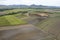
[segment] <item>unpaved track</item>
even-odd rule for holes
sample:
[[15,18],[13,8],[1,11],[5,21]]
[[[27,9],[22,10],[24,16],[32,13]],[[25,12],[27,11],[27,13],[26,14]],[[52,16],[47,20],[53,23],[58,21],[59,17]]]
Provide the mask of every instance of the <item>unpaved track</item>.
[[[6,29],[2,28],[2,29],[0,29],[0,40],[55,40],[55,37],[52,34],[48,34],[48,33],[43,32],[42,30],[40,30],[40,29],[35,27],[34,25],[28,24],[27,25],[15,26],[15,27],[7,27],[7,28],[5,28]],[[4,29],[4,30],[3,29]]]

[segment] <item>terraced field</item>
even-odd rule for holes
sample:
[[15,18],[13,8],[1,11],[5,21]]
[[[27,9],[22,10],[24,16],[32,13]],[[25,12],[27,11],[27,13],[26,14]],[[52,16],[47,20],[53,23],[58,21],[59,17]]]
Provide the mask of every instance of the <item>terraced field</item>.
[[19,19],[12,15],[7,15],[9,16],[1,16],[0,19],[0,26],[6,26],[17,25],[26,24],[26,22],[20,19]]

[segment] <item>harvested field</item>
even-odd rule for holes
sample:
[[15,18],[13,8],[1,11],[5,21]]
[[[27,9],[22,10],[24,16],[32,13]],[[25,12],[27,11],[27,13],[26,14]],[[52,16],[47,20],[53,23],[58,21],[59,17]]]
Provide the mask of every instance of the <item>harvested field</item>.
[[59,16],[60,14],[56,15],[55,13],[56,16],[52,17],[47,19],[42,22],[40,22],[37,26],[42,30],[49,33],[54,35],[56,38],[56,40],[60,40],[60,17]]
[[[5,29],[5,30],[1,30],[0,33],[1,36],[0,36],[0,40],[55,40],[55,38],[54,35],[51,34],[49,34],[45,32],[36,27],[34,25],[28,24],[28,25],[21,25],[21,26],[16,26],[15,30],[14,27],[10,27],[11,29],[7,30]],[[8,27],[7,27],[8,28]],[[12,29],[13,28],[13,29]]]

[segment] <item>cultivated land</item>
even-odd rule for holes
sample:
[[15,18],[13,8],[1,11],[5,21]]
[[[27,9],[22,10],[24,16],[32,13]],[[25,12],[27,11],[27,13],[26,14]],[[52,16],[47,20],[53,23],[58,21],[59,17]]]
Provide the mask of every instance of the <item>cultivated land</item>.
[[6,16],[1,16],[0,19],[0,27],[5,26],[10,26],[17,25],[26,24],[28,22],[26,22],[21,19],[19,19],[12,15],[8,15]]
[[[1,37],[0,35],[0,40],[60,40],[60,12],[57,11],[57,13],[55,8],[55,12],[53,9],[48,9],[50,10],[50,11],[47,11],[47,9],[41,9],[43,10],[39,9],[35,10],[37,9],[13,9],[15,10],[12,10],[2,11],[8,14],[2,15],[0,17],[0,27],[1,25],[0,30],[1,30],[0,33]],[[25,14],[30,13],[34,13],[32,12],[41,12],[46,13],[47,12],[49,14],[49,18],[48,16],[47,18],[42,20],[40,18],[42,17],[38,16],[40,17],[36,16],[28,16]],[[52,12],[51,10],[53,10]],[[37,14],[38,13],[36,13],[36,14]],[[21,24],[22,24],[22,25],[21,26]],[[12,26],[13,25],[15,26]],[[3,27],[2,28],[2,26],[3,26]]]
[[57,13],[53,15],[52,13],[53,17],[51,17],[37,24],[38,27],[42,30],[49,33],[54,35],[56,38],[56,40],[60,40],[60,14]]

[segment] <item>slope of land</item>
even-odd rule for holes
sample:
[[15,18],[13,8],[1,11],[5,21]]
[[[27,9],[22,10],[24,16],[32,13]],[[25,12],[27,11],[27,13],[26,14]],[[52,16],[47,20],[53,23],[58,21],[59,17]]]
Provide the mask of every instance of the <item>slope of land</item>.
[[54,17],[50,18],[47,19],[42,22],[38,23],[39,28],[44,31],[54,35],[56,36],[56,40],[60,40],[60,15],[59,17],[60,14],[56,15],[55,13]]
[[[52,13],[52,14],[50,14],[50,17],[44,20],[43,20],[42,21],[38,19],[39,18],[34,16],[34,17],[31,16],[31,17],[30,16],[26,18],[24,18],[25,16],[23,16],[23,18],[20,18],[22,16],[18,14],[16,15],[14,14],[14,15],[6,15],[6,16],[2,16],[0,17],[1,20],[0,21],[1,26],[3,25],[4,27],[0,27],[0,40],[60,40],[60,13]],[[27,25],[20,25],[20,24],[26,24],[26,21],[29,23]],[[7,26],[7,25],[15,25],[15,26]],[[35,27],[33,24],[35,24],[36,23]],[[7,27],[5,27],[6,25]],[[37,28],[37,27],[39,27]],[[8,11],[7,11],[8,12]],[[15,12],[15,11],[14,12]],[[18,24],[19,24],[19,25]],[[18,26],[17,25],[18,25]]]
[[6,9],[15,8],[60,8],[60,7],[53,6],[49,6],[39,5],[31,4],[33,5],[7,5],[9,6],[5,5],[0,5],[0,9],[5,9],[8,8]]
[[17,25],[26,24],[26,22],[20,19],[19,19],[12,15],[9,15],[5,16],[1,16],[0,19],[0,28],[2,26],[6,26]]

